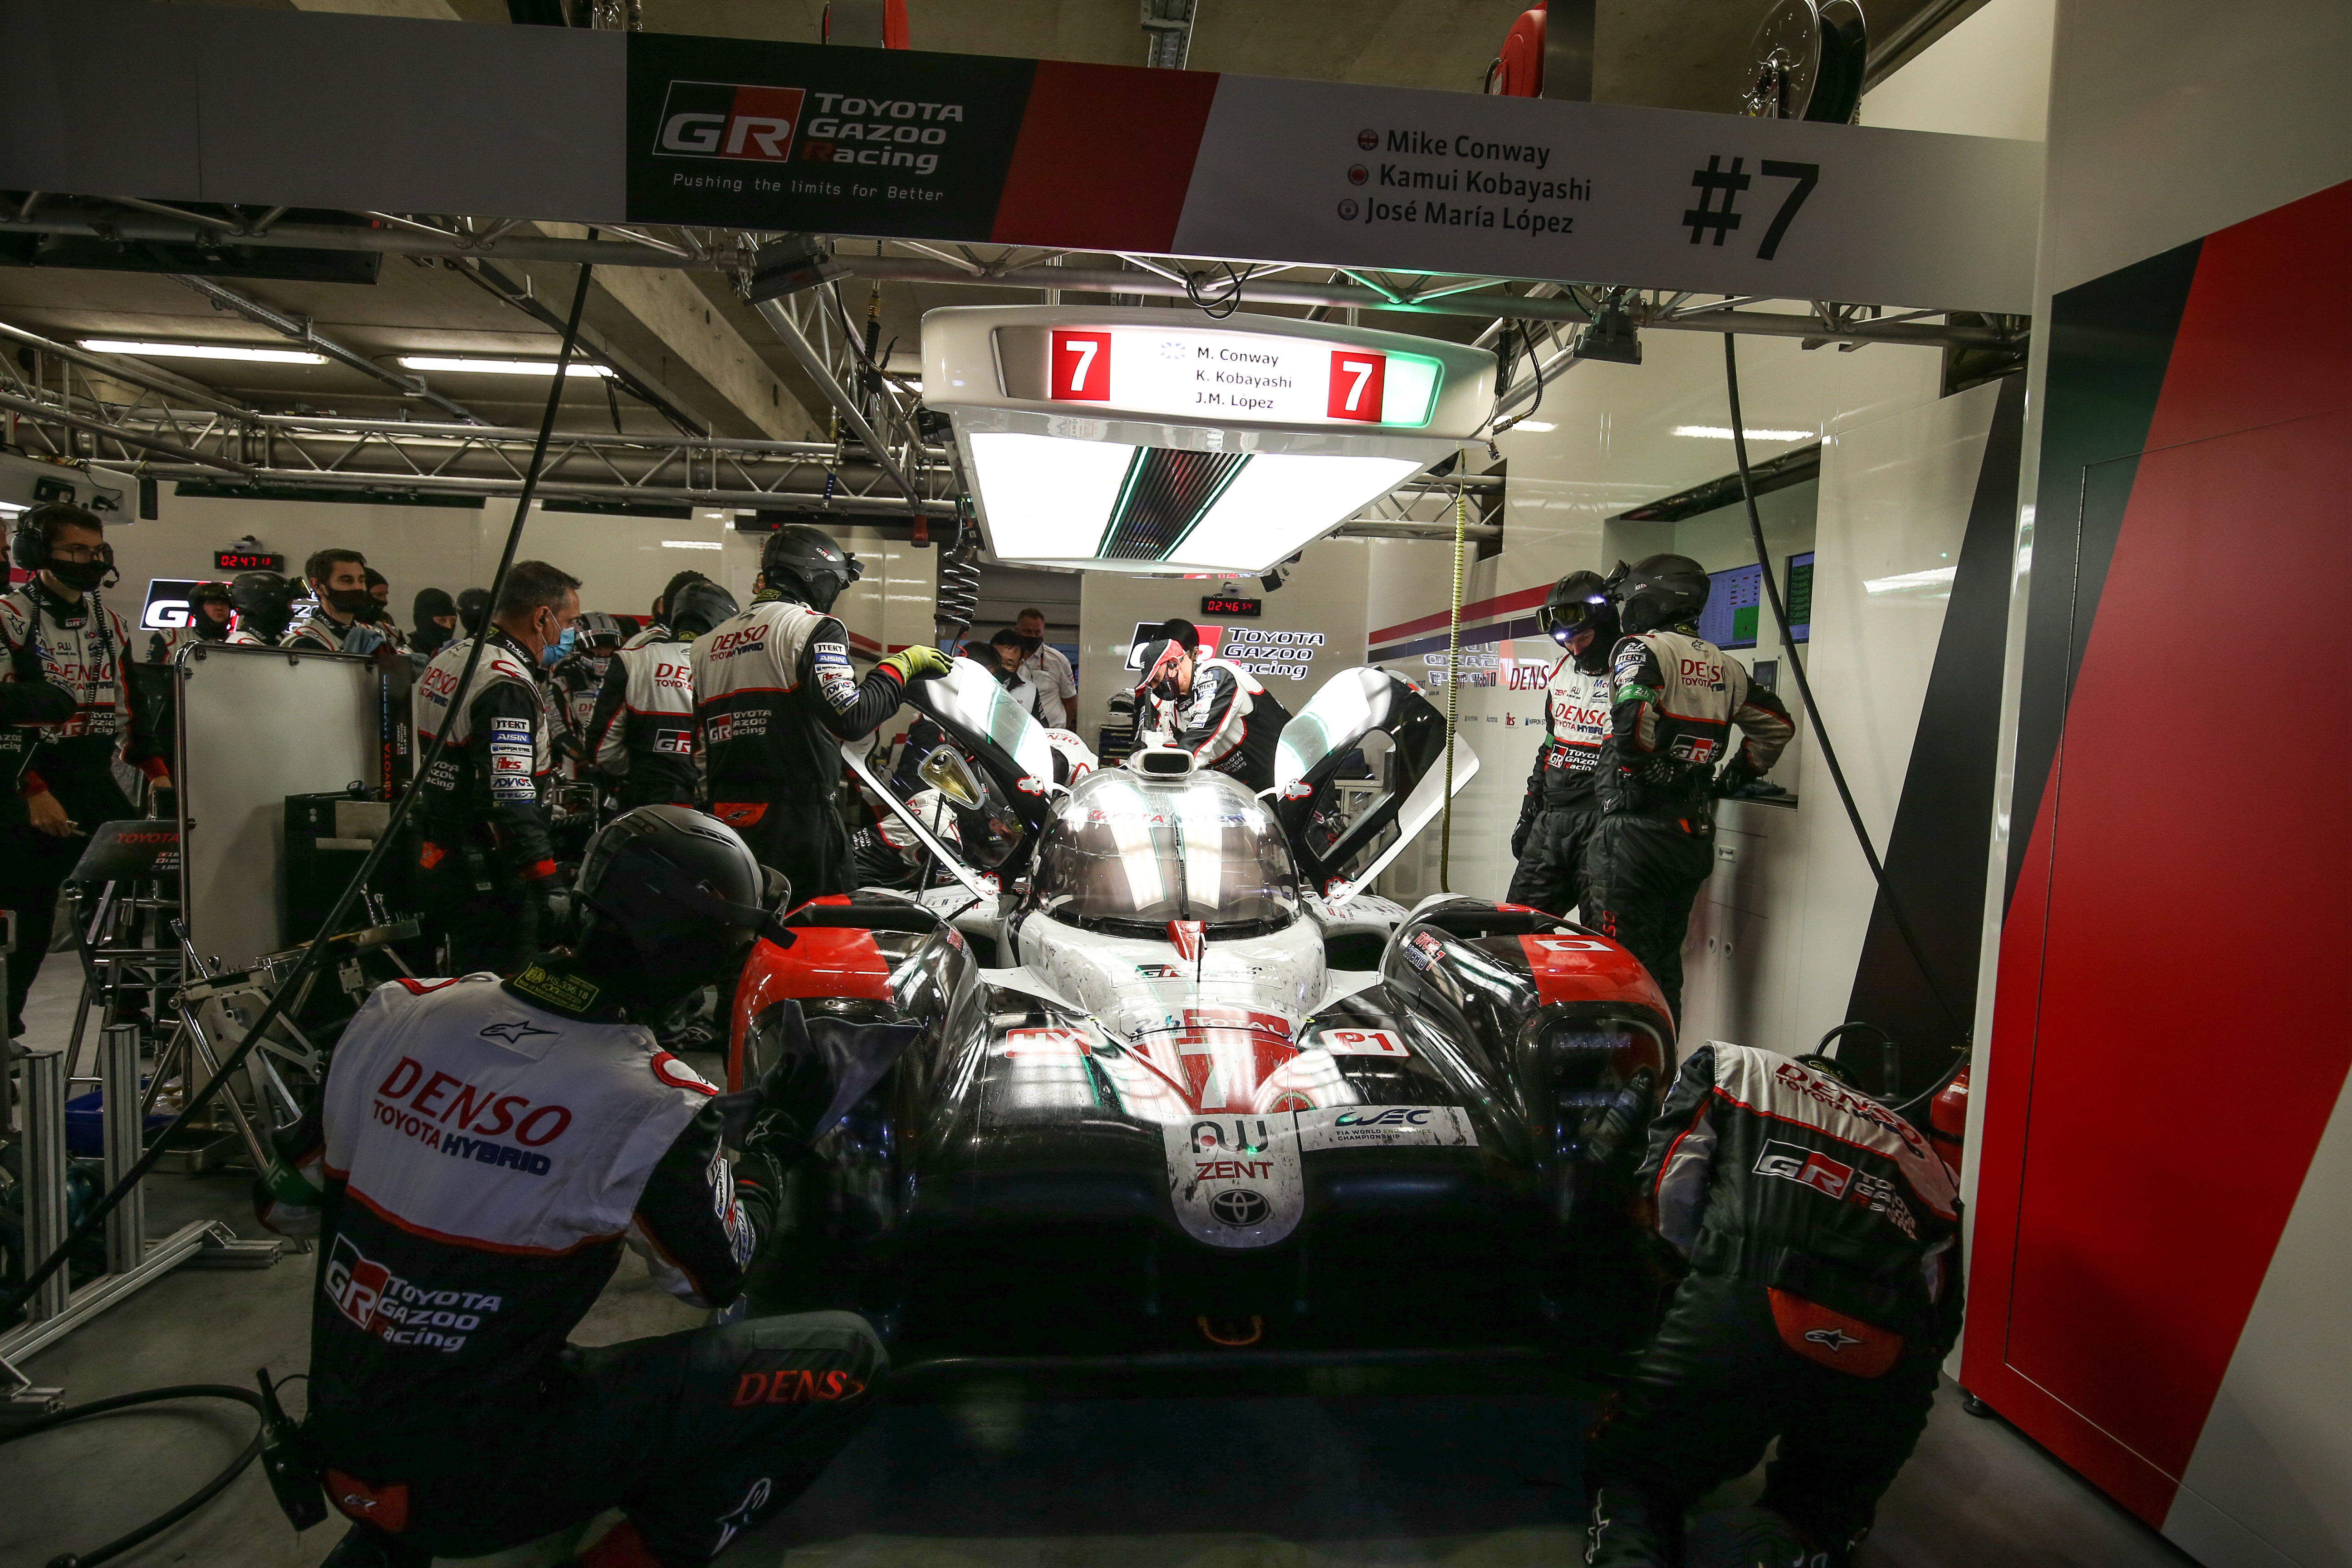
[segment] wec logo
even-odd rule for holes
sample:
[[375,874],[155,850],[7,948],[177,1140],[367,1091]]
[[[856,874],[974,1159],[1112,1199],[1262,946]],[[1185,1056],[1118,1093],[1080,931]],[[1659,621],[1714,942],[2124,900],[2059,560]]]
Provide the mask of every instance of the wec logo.
[[780,163],[788,161],[805,95],[804,89],[674,80],[668,87],[655,150],[656,155]]

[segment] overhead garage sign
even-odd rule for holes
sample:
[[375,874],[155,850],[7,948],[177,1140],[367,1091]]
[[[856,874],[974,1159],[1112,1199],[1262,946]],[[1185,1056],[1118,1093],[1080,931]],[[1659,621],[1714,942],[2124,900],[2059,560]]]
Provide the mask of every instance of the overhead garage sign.
[[[2042,153],[2037,143],[1630,107],[1071,63],[549,27],[469,28],[459,48],[444,21],[103,0],[16,0],[0,8],[0,188],[138,193],[151,198],[542,218],[595,225],[621,220],[1419,270],[1993,311],[2030,310]],[[89,59],[108,60],[108,92],[85,91]]]

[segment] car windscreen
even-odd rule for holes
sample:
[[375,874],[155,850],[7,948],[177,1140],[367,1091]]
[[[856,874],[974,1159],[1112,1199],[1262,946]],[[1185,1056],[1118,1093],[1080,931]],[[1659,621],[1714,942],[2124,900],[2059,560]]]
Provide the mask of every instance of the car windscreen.
[[1045,833],[1032,893],[1041,910],[1066,923],[1118,933],[1160,936],[1170,921],[1197,921],[1230,933],[1279,930],[1297,916],[1297,879],[1286,843],[1273,816],[1258,801],[1221,775],[1206,774],[1161,784],[1118,770],[1090,776],[1063,803]]

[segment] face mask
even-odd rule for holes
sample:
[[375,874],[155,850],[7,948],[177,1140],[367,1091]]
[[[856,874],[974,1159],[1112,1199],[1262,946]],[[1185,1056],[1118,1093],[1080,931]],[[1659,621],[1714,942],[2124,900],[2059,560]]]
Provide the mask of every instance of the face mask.
[[431,622],[417,627],[411,645],[421,652],[431,654],[446,645],[452,637],[451,630]]
[[339,612],[357,616],[375,608],[375,601],[365,588],[347,590],[327,590],[321,596],[325,603]]
[[101,587],[113,566],[110,560],[100,559],[88,562],[59,562],[48,568],[59,581],[77,590],[85,592]]
[[576,627],[567,626],[556,641],[542,650],[541,657],[542,664],[551,667],[560,662],[572,652],[576,639]]
[[1022,635],[1019,640],[1021,647],[1024,655],[1033,654],[1038,651],[1042,645],[1042,636],[1035,637]]
[[192,624],[199,638],[203,640],[220,640],[226,638],[230,628],[227,623],[216,623],[203,609],[198,609],[192,620]]

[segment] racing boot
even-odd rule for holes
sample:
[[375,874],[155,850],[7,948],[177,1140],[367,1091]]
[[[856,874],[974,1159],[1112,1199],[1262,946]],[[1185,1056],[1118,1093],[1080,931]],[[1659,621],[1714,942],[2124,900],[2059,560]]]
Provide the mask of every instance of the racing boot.
[[1681,1568],[1679,1520],[1666,1521],[1640,1495],[1622,1488],[1605,1487],[1594,1490],[1585,1555],[1582,1560],[1588,1568]]

